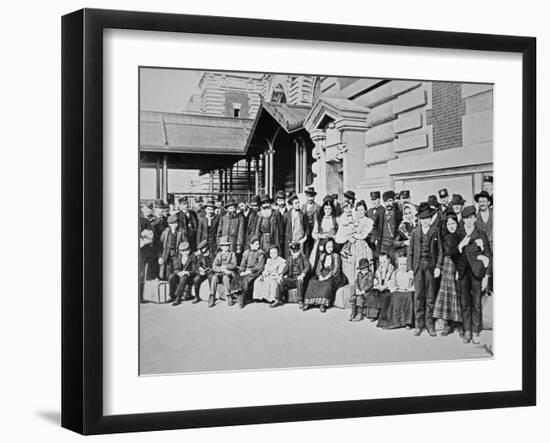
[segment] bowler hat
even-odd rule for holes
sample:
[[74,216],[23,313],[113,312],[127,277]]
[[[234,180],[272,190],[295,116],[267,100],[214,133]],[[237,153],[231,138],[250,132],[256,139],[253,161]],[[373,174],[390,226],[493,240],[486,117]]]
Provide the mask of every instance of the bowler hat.
[[179,244],[178,248],[180,251],[184,251],[189,250],[190,246],[188,242],[183,242]]
[[237,204],[235,200],[233,199],[228,200],[225,204],[224,207],[227,208],[231,206],[236,206]]
[[205,207],[210,207],[215,208],[215,204],[214,201],[210,200],[205,203]]
[[175,214],[173,214],[169,216],[167,220],[168,224],[177,223],[179,221],[177,215]]
[[410,191],[408,190],[402,190],[399,195],[401,197],[399,198],[409,199],[410,197]]
[[456,205],[463,205],[465,202],[461,194],[453,194],[451,201],[451,206]]
[[490,194],[486,191],[482,191],[476,194],[475,193],[474,199],[477,203],[480,197],[481,198],[483,197],[489,199],[487,200],[491,200],[491,198]]
[[431,206],[437,209],[440,205],[435,195],[430,195],[428,198],[427,203]]
[[278,199],[285,199],[285,192],[281,190],[280,190],[276,192],[276,194],[275,198]]
[[197,245],[197,249],[201,251],[208,248],[208,242],[205,238],[205,240],[203,240]]
[[359,270],[367,268],[369,268],[370,264],[368,258],[363,258],[359,260],[358,268]]
[[178,198],[178,202],[181,203],[187,203],[188,201],[188,197],[186,196],[181,196],[183,197]]
[[372,191],[374,192],[370,192],[370,196],[371,200],[378,199],[380,199],[381,195],[380,191]]
[[257,195],[251,196],[250,203],[254,203],[259,206],[261,204],[261,200],[259,196]]
[[475,206],[471,205],[464,207],[462,211],[462,218],[467,218],[471,216],[475,216],[476,214],[476,210]]
[[344,198],[355,201],[356,197],[355,191],[349,190],[344,193]]
[[395,194],[394,191],[390,190],[389,191],[385,191],[382,196],[383,201],[386,201],[390,199],[394,199],[395,198]]
[[228,236],[221,236],[218,242],[219,246],[228,245],[232,244],[231,243]]
[[314,187],[309,187],[304,191],[306,195],[310,195],[313,196],[317,195],[316,191],[315,191]]
[[290,206],[293,202],[293,201],[298,199],[298,196],[295,194],[294,194],[290,196],[287,201]]
[[264,194],[260,197],[260,201],[261,205],[268,204],[272,203],[273,201],[269,195],[268,194]]
[[417,218],[421,219],[424,218],[430,218],[436,211],[436,209],[431,206],[428,202],[421,202],[419,205],[418,209]]
[[448,197],[448,190],[445,188],[438,190],[438,194],[440,198],[444,198]]

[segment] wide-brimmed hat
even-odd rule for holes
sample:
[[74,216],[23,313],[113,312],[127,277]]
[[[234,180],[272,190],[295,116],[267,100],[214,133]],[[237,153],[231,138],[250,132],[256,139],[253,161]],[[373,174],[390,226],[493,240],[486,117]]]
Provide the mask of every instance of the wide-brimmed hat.
[[450,206],[457,205],[463,205],[465,202],[461,194],[453,194],[450,204],[452,205]]
[[218,245],[221,246],[227,245],[227,246],[231,245],[231,241],[230,241],[228,236],[222,236],[219,238]]
[[177,215],[175,214],[173,214],[168,217],[167,222],[168,224],[177,223],[179,221]]
[[287,203],[290,205],[292,205],[293,201],[299,199],[299,197],[295,194],[292,195],[288,198]]
[[306,195],[310,195],[313,196],[317,195],[317,193],[314,188],[315,187],[309,187],[304,191]]
[[395,195],[394,191],[390,190],[386,191],[385,191],[382,196],[383,201],[386,201],[390,199],[395,199]]
[[343,194],[344,198],[355,201],[356,197],[355,191],[349,190]]
[[440,205],[435,195],[430,195],[427,200],[427,203],[431,206],[437,209],[441,206]]
[[438,194],[440,198],[445,198],[449,196],[448,192],[449,191],[445,188],[438,190]]
[[237,206],[237,202],[233,199],[228,200],[225,204],[224,207],[227,208],[231,206]]
[[418,209],[417,218],[421,219],[424,218],[429,218],[438,210],[433,207],[427,202],[421,202],[419,205]]
[[482,191],[474,195],[474,199],[477,203],[480,197],[481,199],[482,197],[487,198],[490,202],[491,198],[491,195],[486,191]]
[[462,218],[467,218],[473,215],[476,215],[476,210],[475,206],[471,205],[464,207],[462,211]]
[[380,191],[372,191],[371,193],[370,191],[370,196],[371,200],[378,199],[380,199],[381,195]]
[[357,268],[358,270],[365,269],[370,267],[370,264],[368,258],[363,258],[359,260],[358,268]]

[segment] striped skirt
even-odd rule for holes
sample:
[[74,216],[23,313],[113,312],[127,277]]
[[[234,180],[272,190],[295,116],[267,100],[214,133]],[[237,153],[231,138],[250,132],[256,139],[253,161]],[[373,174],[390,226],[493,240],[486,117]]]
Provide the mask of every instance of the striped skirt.
[[457,281],[455,279],[456,268],[449,256],[445,256],[443,262],[443,267],[441,273],[441,279],[440,288],[436,299],[433,313],[433,317],[449,321],[462,322],[462,311]]

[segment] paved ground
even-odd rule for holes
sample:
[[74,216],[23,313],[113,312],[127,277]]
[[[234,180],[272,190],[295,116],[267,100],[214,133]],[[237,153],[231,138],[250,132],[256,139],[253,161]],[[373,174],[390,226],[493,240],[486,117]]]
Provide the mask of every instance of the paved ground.
[[492,346],[493,331],[484,331],[481,335],[481,345],[464,344],[456,333],[446,337],[430,337],[425,332],[419,337],[414,337],[407,329],[383,330],[370,321],[348,322],[349,310],[333,308],[323,314],[316,308],[302,313],[294,303],[271,309],[267,304],[251,304],[241,311],[235,304],[232,308],[220,302],[213,308],[208,309],[205,301],[194,305],[187,301],[176,307],[149,303],[141,305],[140,374],[153,374],[321,366],[458,359],[491,358],[486,346]]

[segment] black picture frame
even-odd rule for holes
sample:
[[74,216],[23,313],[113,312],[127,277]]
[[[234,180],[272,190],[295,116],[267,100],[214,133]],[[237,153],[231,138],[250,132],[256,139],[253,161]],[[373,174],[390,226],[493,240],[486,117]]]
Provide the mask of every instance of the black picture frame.
[[[62,17],[62,426],[83,434],[95,434],[343,418],[536,405],[536,83],[536,38],[525,37],[401,29],[174,14],[83,9]],[[103,147],[103,30],[108,28],[309,40],[434,48],[447,48],[518,53],[522,55],[522,155],[523,163],[522,242],[522,389],[513,391],[281,405],[105,416],[103,410],[103,339],[102,335],[103,235]]]

